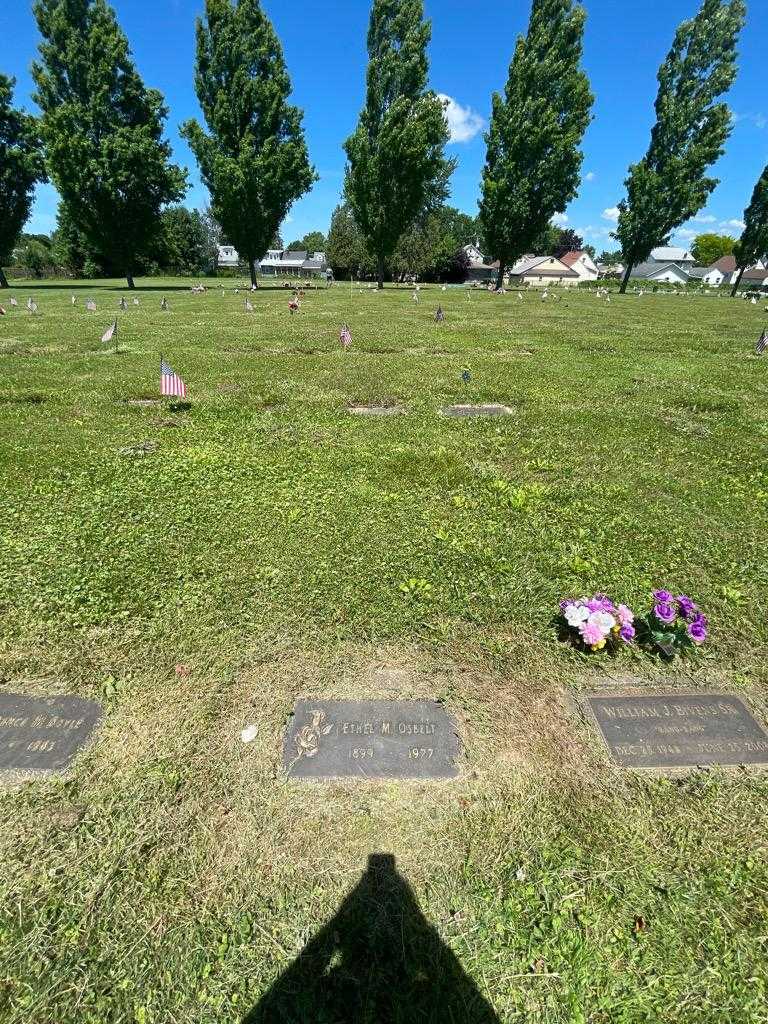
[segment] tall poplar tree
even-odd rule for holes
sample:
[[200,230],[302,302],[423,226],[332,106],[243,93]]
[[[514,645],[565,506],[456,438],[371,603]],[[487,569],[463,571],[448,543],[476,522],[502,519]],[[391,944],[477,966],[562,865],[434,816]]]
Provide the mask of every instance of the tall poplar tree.
[[741,237],[734,247],[734,254],[739,272],[730,296],[735,297],[745,270],[751,265],[768,255],[768,164],[764,169],[754,188],[751,201],[744,214],[745,228]]
[[0,74],[0,288],[7,288],[8,284],[2,269],[3,264],[9,262],[20,233],[29,216],[36,182],[44,180],[44,166],[36,119],[14,108],[12,102],[15,80]]
[[448,179],[456,164],[444,158],[444,148],[449,136],[443,101],[427,88],[428,72],[427,48],[431,35],[431,24],[424,21],[423,0],[373,0],[367,39],[368,56],[366,102],[355,131],[344,144],[348,160],[344,195],[372,253],[376,257],[378,288],[383,288],[386,261],[394,252],[401,236],[429,207],[439,204],[448,194]]
[[186,191],[186,174],[181,168],[170,163],[171,149],[162,136],[167,111],[160,92],[146,88],[135,67],[126,38],[106,0],[35,0],[33,10],[41,33],[40,62],[34,62],[32,71],[37,88],[35,99],[42,111],[41,128],[49,174],[77,227],[94,249],[123,270],[130,288],[134,288],[133,275],[136,258],[150,250],[161,229],[160,212],[163,205],[182,199]]
[[721,156],[731,129],[731,116],[726,103],[716,101],[732,84],[736,75],[736,42],[747,12],[743,0],[705,0],[697,15],[678,27],[672,47],[658,73],[659,88],[655,106],[657,119],[652,131],[648,151],[639,163],[631,165],[626,181],[627,197],[619,203],[620,214],[615,236],[621,243],[626,269],[620,290],[624,294],[633,267],[647,258],[655,246],[667,244],[672,230],[693,216],[703,207],[719,180],[706,176],[707,168]]
[[518,38],[503,97],[494,93],[490,128],[486,135],[487,153],[483,174],[480,218],[489,254],[499,261],[498,287],[503,283],[505,269],[530,249],[556,213],[562,212],[577,192],[583,155],[579,148],[589,121],[593,99],[586,76],[581,70],[585,10],[571,0],[533,0],[527,34]]
[[287,102],[292,87],[277,34],[256,0],[205,0],[205,20],[197,20],[197,56],[195,88],[209,131],[208,135],[194,119],[186,122],[181,128],[198,160],[202,178],[210,193],[213,212],[228,239],[247,260],[253,285],[257,284],[255,262],[265,254],[293,202],[309,191],[317,177],[309,162],[302,126],[302,111]]

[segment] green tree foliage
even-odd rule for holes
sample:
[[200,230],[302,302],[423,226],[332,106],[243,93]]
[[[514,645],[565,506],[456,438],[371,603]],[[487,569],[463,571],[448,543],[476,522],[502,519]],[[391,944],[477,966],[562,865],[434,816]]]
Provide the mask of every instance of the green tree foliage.
[[346,198],[366,240],[368,249],[376,255],[378,286],[383,287],[386,262],[394,252],[402,235],[425,211],[439,204],[447,194],[447,182],[456,164],[444,158],[444,148],[449,136],[443,102],[427,88],[428,68],[427,48],[432,28],[423,18],[423,0],[373,0],[367,40],[368,56],[366,99],[355,133],[344,143],[348,161],[345,189]]
[[626,269],[621,291],[625,291],[633,265],[648,258],[654,246],[667,244],[672,230],[696,214],[704,206],[718,179],[706,176],[707,169],[722,153],[731,129],[731,117],[727,105],[717,100],[732,84],[736,75],[736,42],[745,17],[744,0],[705,0],[697,15],[679,25],[672,47],[658,73],[659,88],[655,106],[657,120],[652,130],[648,151],[639,163],[631,165],[626,183],[627,197],[619,203],[620,215],[615,236],[621,243]]
[[205,20],[198,18],[195,87],[208,129],[208,133],[194,120],[187,121],[181,128],[198,160],[202,177],[211,194],[213,211],[225,234],[248,263],[253,284],[257,284],[255,262],[265,254],[293,202],[308,191],[317,177],[310,165],[302,127],[302,111],[287,102],[292,89],[280,44],[272,25],[256,0],[205,0]]
[[534,250],[534,244],[557,212],[562,212],[577,192],[583,155],[579,147],[590,118],[592,98],[587,78],[580,69],[585,17],[584,9],[570,0],[533,0],[527,36],[518,38],[504,95],[494,94],[490,128],[486,135],[487,153],[483,175],[480,213],[489,256],[500,261],[499,285],[503,282],[504,270],[522,255]]
[[597,262],[609,266],[615,266],[621,263],[622,259],[622,253],[620,249],[618,250],[603,250],[597,258]]
[[583,250],[583,238],[577,234],[574,229],[560,229],[558,240],[556,245],[550,254],[560,258],[568,252]]
[[389,270],[399,281],[411,276],[426,281],[461,283],[466,280],[469,264],[468,258],[463,251],[463,245],[475,241],[476,227],[474,219],[452,207],[443,206],[426,214],[403,234],[389,262]]
[[[52,252],[55,265],[69,276],[77,278],[84,275],[86,263],[95,263],[94,255],[87,239],[79,229],[67,206],[64,202],[60,202],[57,213],[57,226],[52,237]],[[102,268],[98,267],[97,276],[102,272]]]
[[13,262],[15,266],[22,268],[32,276],[36,278],[40,278],[47,274],[52,274],[55,268],[55,262],[50,242],[34,236],[22,236],[19,241],[19,245],[15,249]]
[[186,192],[185,171],[169,162],[172,149],[162,136],[167,110],[159,92],[145,87],[133,64],[127,41],[107,0],[35,0],[33,8],[42,37],[39,61],[32,66],[37,89],[35,99],[43,112],[41,128],[50,176],[76,222],[94,250],[118,264],[132,288],[135,262],[155,244],[160,227],[159,213],[164,204],[180,200]]
[[217,254],[217,249],[203,215],[197,210],[190,210],[183,206],[173,206],[165,209],[162,214],[163,237],[159,260],[162,267],[173,273],[184,276],[197,275],[210,271],[214,264]]
[[732,290],[732,297],[735,296],[746,268],[768,255],[768,164],[764,169],[754,188],[751,200],[744,214],[745,228],[741,237],[734,247],[734,253],[739,272]]
[[351,208],[348,204],[342,204],[333,211],[326,247],[326,257],[337,279],[366,276],[373,271],[374,259],[367,247],[366,241],[354,218]]
[[734,238],[728,235],[721,235],[714,233],[702,233],[695,238],[691,247],[691,253],[698,264],[702,266],[709,266],[725,255],[732,253],[736,242]]
[[326,237],[321,231],[312,231],[300,239],[295,240],[289,244],[286,248],[292,251],[305,251],[309,253],[324,252],[326,245]]
[[1,266],[9,262],[20,233],[28,218],[32,202],[35,184],[45,178],[43,161],[36,119],[14,108],[12,102],[15,80],[0,74],[0,287],[9,287]]

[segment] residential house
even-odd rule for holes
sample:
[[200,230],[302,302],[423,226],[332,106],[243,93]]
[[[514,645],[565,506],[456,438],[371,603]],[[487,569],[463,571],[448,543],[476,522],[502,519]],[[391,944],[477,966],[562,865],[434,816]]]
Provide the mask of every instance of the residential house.
[[566,287],[577,285],[580,279],[578,272],[567,265],[561,260],[553,256],[535,256],[527,255],[520,260],[509,270],[509,280],[511,284],[532,287],[545,287],[555,285]]
[[232,269],[236,269],[239,265],[239,255],[233,245],[218,245],[217,263],[217,267],[223,269],[227,268]]
[[260,272],[266,276],[285,276],[304,277],[323,274],[327,268],[327,261],[324,253],[315,253],[311,255],[305,251],[269,250],[259,264]]
[[596,281],[599,275],[598,268],[588,252],[583,251],[572,251],[565,254],[560,258],[563,263],[577,273],[581,281]]
[[753,290],[760,289],[768,289],[768,270],[763,267],[755,267],[745,271],[741,279],[740,288]]
[[469,263],[466,281],[475,283],[492,281],[496,280],[498,275],[499,265],[498,261],[488,264],[479,248],[479,242],[474,242],[476,243],[463,246],[463,251],[467,256]]
[[652,284],[665,283],[669,284],[684,285],[691,279],[690,274],[676,263],[657,263],[653,261],[648,261],[634,266],[629,277],[635,279],[644,280]]
[[599,279],[610,278],[621,279],[625,272],[625,266],[621,263],[611,264],[599,263],[597,264],[598,276]]
[[724,274],[720,269],[715,266],[709,267],[693,267],[688,272],[690,279],[700,281],[708,287],[719,287],[725,278]]
[[694,266],[696,261],[692,254],[687,250],[677,247],[658,247],[651,252],[648,262],[663,265],[674,264],[686,270]]

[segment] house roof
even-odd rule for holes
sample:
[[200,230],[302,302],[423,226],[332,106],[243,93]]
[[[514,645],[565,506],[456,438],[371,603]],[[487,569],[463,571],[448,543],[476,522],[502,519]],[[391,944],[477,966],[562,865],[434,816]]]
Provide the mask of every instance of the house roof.
[[[537,276],[568,277],[578,277],[577,273],[564,264],[562,260],[548,256],[528,256],[519,261],[511,268],[510,273],[515,276],[524,276],[532,273],[536,271]],[[562,271],[556,268],[552,269],[543,269],[541,265],[551,260],[562,265]]]
[[703,280],[703,278],[717,268],[710,267],[694,267],[686,271],[689,277],[696,280]]
[[569,251],[559,258],[566,266],[571,267],[583,257],[583,256],[588,255],[585,250],[580,250],[576,251]]
[[716,269],[725,274],[736,272],[736,261],[733,254],[728,254],[723,256],[711,265],[710,269]]
[[768,270],[764,269],[754,269],[746,270],[742,276],[742,281],[758,281],[762,282],[768,280]]
[[650,262],[663,263],[688,262],[695,262],[694,257],[687,250],[677,247],[658,247],[651,252],[651,257]]
[[653,262],[646,262],[637,265],[632,269],[631,277],[636,278],[649,279],[668,270],[672,270],[686,278],[690,276],[689,272],[672,262],[662,264]]

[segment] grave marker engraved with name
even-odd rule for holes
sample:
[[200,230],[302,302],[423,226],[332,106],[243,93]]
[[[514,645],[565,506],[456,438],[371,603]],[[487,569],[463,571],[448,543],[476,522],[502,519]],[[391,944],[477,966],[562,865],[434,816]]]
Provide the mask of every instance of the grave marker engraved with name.
[[299,700],[286,728],[283,749],[283,765],[289,777],[311,779],[355,778],[362,779],[449,779],[458,776],[459,739],[456,723],[438,702],[423,700],[371,700],[367,701]]
[[459,418],[501,416],[505,416],[513,414],[513,410],[505,405],[497,404],[458,404],[441,408],[441,414],[448,417]]
[[16,694],[2,693],[0,697],[0,772],[12,772],[19,773],[60,771],[66,768],[75,754],[86,742],[102,718],[102,708],[98,703],[72,696],[48,697],[33,697]]
[[711,765],[768,765],[768,734],[740,697],[729,694],[686,694],[590,695],[586,702],[614,762],[621,767],[634,768],[671,769]]

